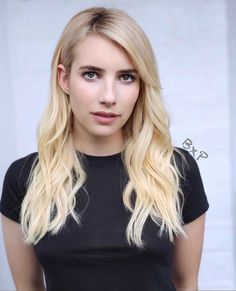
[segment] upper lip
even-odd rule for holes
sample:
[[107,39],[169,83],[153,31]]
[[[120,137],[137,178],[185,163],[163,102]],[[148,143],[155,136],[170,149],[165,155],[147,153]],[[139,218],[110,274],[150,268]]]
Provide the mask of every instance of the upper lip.
[[113,112],[102,111],[98,111],[96,112],[90,112],[94,115],[97,115],[107,117],[115,117],[120,115]]

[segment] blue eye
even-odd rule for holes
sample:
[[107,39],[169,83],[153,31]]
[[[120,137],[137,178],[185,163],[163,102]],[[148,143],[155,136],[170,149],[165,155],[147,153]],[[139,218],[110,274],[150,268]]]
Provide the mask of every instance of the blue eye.
[[134,81],[135,79],[135,77],[133,75],[129,74],[122,74],[121,77],[125,83],[126,82],[129,83]]
[[92,71],[87,71],[83,73],[82,72],[82,76],[87,80],[95,80],[97,77],[97,73]]
[[[81,74],[84,79],[88,81],[92,81],[97,79],[101,77],[98,72],[92,71],[86,71]],[[121,81],[125,83],[131,83],[137,78],[133,75],[128,73],[125,73],[121,74],[119,78],[120,80]]]

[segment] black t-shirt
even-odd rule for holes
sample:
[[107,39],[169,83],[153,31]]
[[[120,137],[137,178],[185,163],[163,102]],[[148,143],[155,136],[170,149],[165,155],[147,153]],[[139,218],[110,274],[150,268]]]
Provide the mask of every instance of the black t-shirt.
[[[105,157],[85,155],[87,179],[85,185],[87,196],[82,188],[76,196],[76,206],[75,210],[82,214],[80,226],[69,216],[65,225],[56,235],[46,234],[34,247],[35,253],[44,271],[47,289],[49,291],[145,291],[176,290],[171,281],[171,260],[173,245],[163,234],[161,238],[158,234],[159,229],[149,217],[144,226],[142,238],[146,246],[142,251],[135,246],[130,246],[126,240],[125,232],[130,216],[122,203],[122,192],[128,179],[119,153]],[[26,192],[26,183],[33,162],[38,153],[33,153],[27,156],[17,160],[11,164],[5,176],[0,207],[0,213],[19,223],[19,215],[22,201]],[[181,180],[181,187],[185,196],[185,202],[183,212],[183,220],[185,224],[194,220],[207,211],[209,206],[203,185],[198,166],[194,158],[186,151],[179,148],[185,155],[190,166],[183,172],[187,181]],[[181,159],[177,155],[177,162],[181,164]]]

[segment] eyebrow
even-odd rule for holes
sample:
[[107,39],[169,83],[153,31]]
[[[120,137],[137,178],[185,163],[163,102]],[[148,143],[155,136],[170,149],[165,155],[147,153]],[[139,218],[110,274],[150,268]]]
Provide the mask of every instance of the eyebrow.
[[[80,65],[79,70],[92,70],[100,72],[104,72],[105,70],[96,66],[87,65],[85,66],[81,66]],[[118,73],[133,73],[137,74],[137,70],[128,68],[128,69],[119,70]]]

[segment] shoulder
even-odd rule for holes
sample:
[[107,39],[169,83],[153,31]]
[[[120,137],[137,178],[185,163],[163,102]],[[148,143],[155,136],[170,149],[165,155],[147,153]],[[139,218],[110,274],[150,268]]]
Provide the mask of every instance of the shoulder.
[[187,178],[187,176],[196,171],[198,171],[198,166],[196,161],[192,155],[186,150],[182,148],[174,146],[172,158],[172,164],[174,160],[182,176],[183,174],[184,178]]
[[20,187],[25,183],[27,179],[34,164],[37,160],[38,154],[37,152],[33,152],[16,160],[11,163],[6,172],[4,181],[5,183],[9,182],[13,182],[17,183]]
[[33,152],[16,160],[11,163],[7,171],[8,172],[15,172],[18,174],[22,173],[22,171],[25,171],[30,170],[34,163],[37,159],[38,158],[38,154],[37,152]]
[[190,222],[197,218],[208,210],[209,206],[208,200],[205,191],[202,179],[199,168],[197,162],[193,156],[187,151],[181,148],[175,147],[174,152],[175,161],[178,168],[183,176],[180,180],[180,186],[183,192],[184,196],[183,219],[183,221],[185,224]]
[[188,160],[187,161],[191,164],[195,162],[195,160],[190,153],[186,150],[182,148],[175,146],[173,148],[173,153],[176,159],[180,161],[180,160],[184,158]]
[[34,152],[16,160],[11,163],[5,175],[3,184],[2,193],[0,204],[0,212],[9,218],[17,222],[20,222],[20,214],[21,204],[25,196],[27,189],[27,184],[30,173],[34,165],[37,160],[38,154]]
[[32,152],[34,153],[31,153],[16,160],[12,162],[9,168],[18,168],[18,169],[27,166],[25,167],[30,166],[31,166],[35,160],[36,158],[37,160],[38,154],[37,152]]
[[200,185],[202,181],[199,167],[198,166],[197,162],[193,156],[186,150],[179,147],[174,147],[174,148],[172,160],[173,163],[173,158],[174,158],[175,163],[180,175],[180,181],[182,185],[183,186],[192,187],[190,186],[195,187],[199,185],[200,182]]

